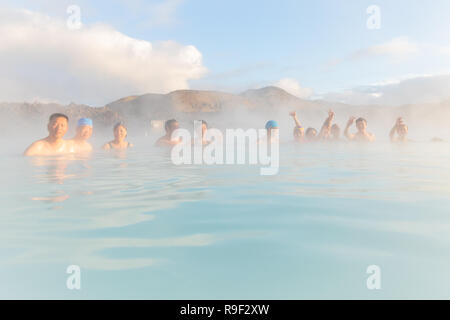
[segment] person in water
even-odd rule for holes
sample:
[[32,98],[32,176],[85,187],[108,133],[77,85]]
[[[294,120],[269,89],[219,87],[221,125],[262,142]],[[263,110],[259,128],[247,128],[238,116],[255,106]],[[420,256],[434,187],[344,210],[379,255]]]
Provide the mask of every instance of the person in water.
[[206,140],[206,135],[208,128],[208,123],[204,120],[202,120],[202,140],[203,144],[208,144],[211,142]]
[[114,136],[114,140],[111,141],[105,144],[103,147],[104,150],[116,149],[117,150],[126,149],[134,146],[133,145],[133,144],[125,140],[127,136],[127,128],[121,121],[114,126],[113,130]]
[[[181,143],[181,138],[176,139],[172,139],[172,133],[179,128],[179,124],[177,120],[173,119],[165,121],[165,128],[166,134],[157,140],[155,144],[157,146],[172,146]],[[203,129],[203,124],[202,127]]]
[[338,141],[342,138],[340,138],[341,133],[341,129],[340,129],[339,125],[335,124],[333,124],[331,128],[331,140],[334,141]]
[[267,132],[267,142],[278,142],[279,140],[279,129],[278,124],[277,122],[273,120],[270,120],[266,123],[265,128]]
[[344,131],[344,135],[351,141],[367,142],[371,142],[375,141],[375,135],[367,131],[367,122],[364,118],[360,118],[356,119],[356,126],[358,131],[354,134],[349,134],[349,129],[355,121],[355,117],[350,117],[349,121],[348,119],[347,125]]
[[305,135],[306,141],[311,142],[317,141],[317,130],[314,128],[310,127],[306,129]]
[[335,114],[331,109],[328,113],[328,117],[326,119],[323,124],[320,132],[318,138],[320,139],[327,140],[331,140],[332,136],[331,130],[332,126],[332,123],[335,116]]
[[49,121],[47,127],[49,134],[46,138],[36,141],[27,148],[24,153],[25,156],[33,156],[52,155],[74,153],[74,144],[72,140],[64,140],[63,138],[66,133],[68,129],[68,117],[64,114],[58,113],[54,113],[49,117]]
[[75,152],[91,152],[92,150],[92,146],[88,141],[92,135],[93,129],[93,124],[92,119],[88,118],[81,118],[80,120],[79,118],[77,125],[76,134],[74,138],[72,139],[75,147]]
[[408,132],[408,128],[401,117],[399,117],[396,121],[396,122],[394,126],[391,130],[389,135],[391,142],[407,142],[408,140],[407,136]]
[[202,126],[202,143],[203,145],[207,145],[211,143],[211,141],[206,140],[206,134],[208,129],[208,125],[206,121],[205,120],[201,120]]
[[289,114],[293,119],[296,125],[295,126],[293,132],[294,141],[299,143],[304,142],[305,142],[305,131],[298,119],[297,116],[296,112],[294,111]]
[[317,130],[313,128],[310,127],[306,129],[305,133],[304,129],[298,119],[295,111],[290,113],[290,116],[292,116],[296,124],[296,126],[294,129],[294,138],[296,142],[312,142],[317,140]]

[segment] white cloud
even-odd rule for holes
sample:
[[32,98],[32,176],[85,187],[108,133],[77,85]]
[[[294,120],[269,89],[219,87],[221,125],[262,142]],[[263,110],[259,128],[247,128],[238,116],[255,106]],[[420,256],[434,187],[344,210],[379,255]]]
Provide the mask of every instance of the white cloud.
[[202,55],[194,46],[184,45],[171,41],[154,43],[129,37],[107,25],[99,24],[88,26],[84,25],[80,30],[69,30],[66,25],[66,21],[53,18],[34,12],[23,10],[0,10],[0,84],[1,88],[0,101],[20,101],[32,99],[37,96],[67,102],[71,101],[101,105],[126,95],[151,92],[164,93],[174,90],[188,88],[188,80],[199,78],[207,72],[202,62]]
[[179,8],[186,0],[115,0],[111,0],[114,2],[119,2],[127,10],[131,10],[134,17],[136,17],[140,24],[145,27],[166,26],[170,26],[178,23],[177,12]]
[[365,105],[369,104],[388,105],[400,105],[422,103],[435,103],[450,99],[450,93],[448,89],[450,86],[450,73],[443,74],[406,76],[397,80],[393,79],[370,85],[353,88],[349,90],[344,90],[340,92],[334,92],[323,95],[324,100],[334,101],[351,104],[356,104]]
[[176,22],[176,12],[178,8],[185,0],[165,0],[151,6],[150,10],[152,14],[152,18],[151,19],[150,24],[157,25],[163,25],[172,24]]
[[395,38],[388,42],[373,46],[367,48],[359,51],[352,55],[353,59],[357,58],[371,56],[389,56],[395,58],[407,56],[418,52],[418,46],[416,43],[412,42],[406,37],[398,37],[400,38]]
[[313,90],[309,88],[302,88],[298,81],[292,78],[285,78],[280,80],[276,83],[274,85],[286,91],[291,94],[304,99],[311,97],[313,93]]
[[389,58],[391,62],[395,62],[402,61],[404,58],[412,56],[420,51],[420,46],[406,37],[399,37],[383,43],[358,50],[350,54],[346,58],[334,59],[327,63],[326,68],[328,69],[345,62],[349,62],[375,57],[385,57]]

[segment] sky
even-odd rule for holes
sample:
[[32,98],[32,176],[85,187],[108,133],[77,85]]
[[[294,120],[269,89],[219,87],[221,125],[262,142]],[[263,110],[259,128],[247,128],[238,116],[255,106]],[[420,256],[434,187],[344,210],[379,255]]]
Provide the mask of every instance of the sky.
[[303,99],[323,99],[355,104],[388,104],[393,105],[442,101],[450,98],[447,88],[450,84],[450,0],[384,0],[376,1],[354,0],[324,0],[310,1],[288,0],[229,1],[185,0],[111,0],[107,1],[67,0],[0,0],[0,96],[0,101],[54,101],[62,103],[74,102],[100,106],[125,96],[149,93],[165,93],[180,89],[215,90],[237,93],[274,84]]

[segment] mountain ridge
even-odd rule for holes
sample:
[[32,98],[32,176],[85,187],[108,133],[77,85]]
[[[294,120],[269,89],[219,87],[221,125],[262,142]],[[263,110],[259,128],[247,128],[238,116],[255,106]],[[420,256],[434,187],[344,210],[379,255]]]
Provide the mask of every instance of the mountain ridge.
[[357,106],[320,100],[307,100],[299,98],[278,87],[270,86],[257,89],[252,89],[239,93],[230,93],[219,91],[193,90],[177,90],[164,94],[149,93],[140,95],[130,95],[111,102],[102,107],[92,107],[87,105],[73,103],[66,105],[54,103],[0,103],[0,130],[6,132],[12,128],[24,126],[31,127],[38,126],[42,127],[51,113],[60,112],[67,114],[70,119],[70,127],[74,126],[78,118],[89,117],[93,119],[97,129],[110,129],[117,121],[124,121],[131,124],[137,124],[136,128],[141,127],[147,127],[152,120],[162,120],[172,118],[182,119],[186,121],[197,119],[205,119],[228,126],[245,126],[251,124],[248,120],[253,119],[259,123],[271,119],[278,119],[288,124],[291,120],[287,114],[291,111],[297,111],[303,123],[312,123],[317,127],[326,116],[328,110],[332,109],[336,111],[337,122],[343,126],[349,115],[362,116],[374,122],[394,122],[397,116],[403,116],[407,121],[414,120],[419,124],[425,123],[431,126],[447,126],[445,119],[450,118],[450,100],[434,104],[413,104],[401,106]]

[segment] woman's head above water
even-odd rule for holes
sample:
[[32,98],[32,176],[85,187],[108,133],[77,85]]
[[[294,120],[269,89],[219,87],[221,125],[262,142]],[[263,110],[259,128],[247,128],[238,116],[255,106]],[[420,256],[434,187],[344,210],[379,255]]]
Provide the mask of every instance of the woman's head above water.
[[116,124],[113,129],[114,136],[116,141],[122,141],[126,138],[127,134],[127,129],[124,123],[120,122]]
[[103,149],[107,150],[114,149],[126,149],[132,147],[133,145],[125,140],[127,136],[127,128],[125,124],[121,122],[119,122],[113,127],[114,139],[103,146]]
[[331,134],[332,138],[337,139],[341,138],[340,137],[341,130],[339,126],[340,125],[334,124],[333,124],[330,130],[331,132]]
[[317,135],[317,130],[311,127],[309,127],[306,131],[305,136],[307,140],[312,140],[316,139]]

